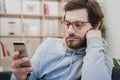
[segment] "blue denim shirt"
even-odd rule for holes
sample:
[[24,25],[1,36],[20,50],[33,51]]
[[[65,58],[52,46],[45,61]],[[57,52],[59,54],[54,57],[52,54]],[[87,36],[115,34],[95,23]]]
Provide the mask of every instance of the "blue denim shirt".
[[52,38],[48,38],[40,45],[35,54],[31,60],[31,63],[33,68],[33,72],[31,72],[31,74],[28,78],[28,80],[75,80],[79,77],[82,76],[81,80],[111,80],[111,74],[113,66],[112,59],[109,55],[105,47],[106,47],[106,44],[104,40],[97,38],[89,38],[87,41],[87,48],[83,47],[82,47],[78,49],[73,49],[67,48],[66,44],[65,43],[64,39]]

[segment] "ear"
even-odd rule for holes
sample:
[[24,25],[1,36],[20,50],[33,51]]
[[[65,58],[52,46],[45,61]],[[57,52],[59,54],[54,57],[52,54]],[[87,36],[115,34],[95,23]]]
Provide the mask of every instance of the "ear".
[[99,21],[95,29],[98,30],[102,29],[101,28],[102,23],[103,22]]

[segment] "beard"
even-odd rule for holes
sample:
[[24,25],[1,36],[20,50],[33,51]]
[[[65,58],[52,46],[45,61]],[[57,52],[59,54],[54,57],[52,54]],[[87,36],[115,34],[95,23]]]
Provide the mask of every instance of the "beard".
[[68,47],[72,49],[77,49],[83,46],[85,46],[86,42],[86,39],[79,36],[77,36],[74,34],[69,34],[69,35],[65,37],[65,39],[67,47]]

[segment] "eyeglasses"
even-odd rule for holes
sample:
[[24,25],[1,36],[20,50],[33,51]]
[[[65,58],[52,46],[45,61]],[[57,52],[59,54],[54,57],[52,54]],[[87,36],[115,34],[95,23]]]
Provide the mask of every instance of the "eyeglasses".
[[65,25],[66,29],[70,29],[69,28],[71,24],[73,28],[75,30],[80,30],[83,26],[85,24],[90,22],[77,21],[72,22],[65,20],[60,22],[64,25]]

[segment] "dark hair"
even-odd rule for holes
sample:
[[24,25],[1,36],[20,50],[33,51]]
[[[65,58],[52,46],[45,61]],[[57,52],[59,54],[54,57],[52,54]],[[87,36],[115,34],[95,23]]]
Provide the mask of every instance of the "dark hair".
[[[102,20],[104,16],[100,7],[96,0],[71,0],[69,1],[68,1],[64,7],[65,13],[66,15],[66,12],[72,10],[85,8],[87,10],[88,14],[88,19],[92,26],[95,27],[96,27],[96,24],[97,26],[100,21],[102,24]],[[65,15],[64,18],[65,20]]]

